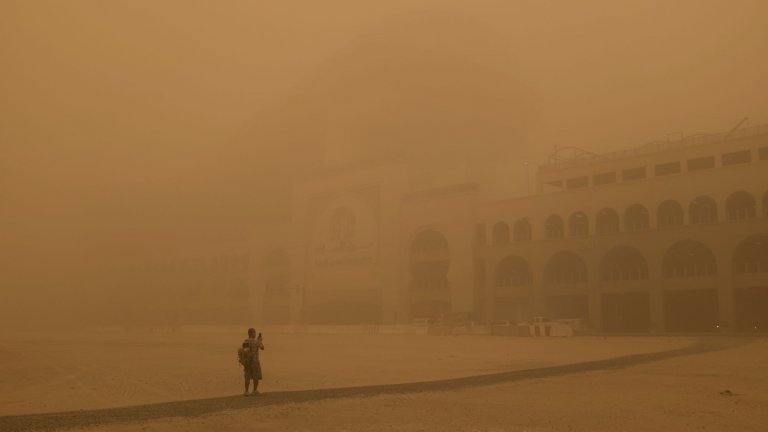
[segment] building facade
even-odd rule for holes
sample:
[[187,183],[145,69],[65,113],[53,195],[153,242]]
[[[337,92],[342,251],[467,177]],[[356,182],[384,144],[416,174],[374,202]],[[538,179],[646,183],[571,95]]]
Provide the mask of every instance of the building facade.
[[764,331],[768,325],[768,127],[761,126],[715,135],[698,136],[600,155],[564,149],[537,171],[535,195],[492,202],[481,200],[480,184],[467,179],[427,189],[413,187],[414,162],[402,159],[352,164],[327,170],[299,185],[294,192],[292,220],[283,225],[263,229],[253,281],[254,312],[263,323],[406,323],[416,319],[450,315],[481,322],[529,320],[533,317],[580,318],[596,331],[637,332]]

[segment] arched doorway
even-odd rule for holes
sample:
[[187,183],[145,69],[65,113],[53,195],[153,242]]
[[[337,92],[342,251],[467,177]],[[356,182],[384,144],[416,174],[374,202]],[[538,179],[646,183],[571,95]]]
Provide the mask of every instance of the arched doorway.
[[411,244],[409,261],[410,265],[411,281],[409,287],[411,300],[410,305],[410,312],[411,318],[436,318],[451,311],[450,294],[450,286],[447,276],[450,263],[450,254],[448,242],[444,236],[436,230],[428,229],[417,234]]
[[601,277],[603,281],[620,281],[648,279],[648,270],[646,261],[644,257],[637,249],[626,246],[620,246],[612,249],[605,255],[601,261]]
[[580,256],[570,251],[561,251],[554,254],[548,261],[545,267],[544,276],[545,291],[547,291],[547,305],[548,315],[552,318],[577,318],[587,322],[589,315],[587,284],[588,278],[586,264]]
[[664,278],[676,278],[702,276],[712,276],[717,274],[717,266],[715,256],[707,246],[700,242],[691,240],[686,240],[677,243],[668,249],[664,256],[662,266],[662,270]]
[[689,216],[691,224],[699,224],[716,222],[718,220],[717,211],[717,204],[710,196],[699,196],[692,201],[689,207]]
[[719,303],[717,288],[699,288],[707,284],[691,281],[704,281],[705,277],[717,275],[717,263],[714,255],[708,247],[700,242],[691,240],[686,240],[677,243],[668,249],[662,260],[662,275],[665,280],[664,301],[665,327],[668,332],[711,332],[716,331],[719,325]]
[[[627,292],[622,291],[614,292],[603,292],[601,297],[602,309],[603,330],[609,332],[645,332],[649,330],[650,324],[650,295],[646,289]],[[612,249],[601,259],[600,272],[602,281],[606,284],[617,284],[625,287],[629,281],[648,280],[648,268],[645,258],[637,249],[626,246],[620,246]]]
[[587,271],[585,263],[579,256],[572,252],[568,251],[562,251],[554,254],[548,261],[546,266],[544,275],[545,283],[554,284],[579,284],[587,282]]
[[497,287],[509,287],[530,286],[532,280],[530,268],[526,260],[520,257],[514,255],[510,255],[500,261],[496,267],[495,276],[495,282]]
[[740,331],[761,332],[768,330],[768,234],[755,234],[741,241],[734,251],[732,266],[734,274],[734,298],[736,329]]
[[499,320],[520,321],[528,318],[528,298],[529,292],[532,282],[532,277],[530,267],[525,259],[515,255],[510,255],[501,260],[496,266],[494,274],[495,285],[494,314],[494,319]]
[[583,237],[589,235],[589,221],[587,216],[582,212],[575,212],[570,216],[569,221],[569,233],[571,237]]

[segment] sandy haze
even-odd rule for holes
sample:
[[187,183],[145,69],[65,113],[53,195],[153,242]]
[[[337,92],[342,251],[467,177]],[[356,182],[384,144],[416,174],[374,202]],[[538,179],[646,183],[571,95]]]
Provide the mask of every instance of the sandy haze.
[[725,131],[746,115],[754,125],[768,122],[765,86],[768,6],[763,1],[705,2],[530,2],[393,1],[373,4],[350,1],[288,2],[229,1],[214,6],[202,1],[105,2],[84,0],[45,3],[10,0],[0,3],[0,55],[5,59],[0,74],[0,177],[3,319],[18,321],[33,307],[39,320],[76,310],[89,313],[117,289],[108,269],[244,237],[262,220],[285,217],[289,186],[325,160],[324,149],[329,142],[339,149],[331,159],[381,153],[384,147],[414,145],[434,150],[461,142],[481,147],[491,160],[508,160],[504,167],[481,170],[496,177],[487,184],[491,198],[526,194],[524,160],[542,164],[555,145],[576,145],[594,151],[622,149],[684,131],[688,134]]
[[[220,1],[188,0],[0,0],[0,429],[23,430],[88,426],[87,431],[171,430],[476,431],[759,431],[768,425],[768,111],[768,3],[764,0],[583,0]],[[265,334],[263,405],[244,406],[242,372],[235,355],[250,326]],[[477,376],[527,370],[514,380],[477,381]],[[391,384],[403,392],[375,393],[370,386]],[[554,367],[575,367],[566,374],[542,374]],[[476,384],[454,386],[463,377]]]

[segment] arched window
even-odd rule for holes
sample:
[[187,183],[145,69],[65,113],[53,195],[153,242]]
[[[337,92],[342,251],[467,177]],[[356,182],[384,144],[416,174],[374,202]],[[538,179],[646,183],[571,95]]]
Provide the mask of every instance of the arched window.
[[637,204],[628,207],[625,213],[625,231],[638,231],[647,230],[649,227],[649,215],[647,210],[644,206]]
[[596,232],[599,234],[603,234],[614,233],[619,231],[619,218],[618,213],[614,210],[610,208],[603,208],[598,214],[596,218]]
[[601,279],[607,281],[627,280],[648,279],[648,270],[646,261],[642,254],[637,250],[631,247],[624,246],[620,246],[612,249],[604,256],[601,262]]
[[575,212],[570,216],[569,221],[569,229],[571,237],[581,237],[589,235],[589,222],[587,217],[584,213],[580,212]]
[[579,256],[572,252],[562,251],[553,255],[548,261],[545,269],[544,278],[546,283],[555,284],[566,284],[583,283],[587,282],[587,271],[585,263]]
[[743,191],[738,191],[729,196],[726,201],[726,216],[728,220],[740,220],[754,218],[756,214],[756,204],[752,195]]
[[509,225],[505,222],[499,222],[494,225],[493,230],[493,243],[498,245],[499,244],[505,244],[509,243],[510,239]]
[[733,261],[733,271],[736,273],[764,273],[768,272],[768,234],[758,234],[747,238],[740,243],[734,252]]
[[717,274],[717,267],[714,255],[707,246],[699,242],[691,240],[686,240],[677,243],[668,249],[664,256],[662,266],[663,276],[667,278],[671,278],[701,276],[709,276]]
[[661,228],[678,226],[683,225],[684,217],[682,206],[676,201],[672,200],[667,200],[660,204],[657,211],[657,225]]
[[561,217],[557,215],[552,215],[547,218],[545,225],[545,229],[546,235],[548,239],[553,239],[562,238],[564,233],[564,226],[563,221]]
[[523,258],[512,255],[501,260],[496,267],[495,276],[496,286],[501,287],[507,287],[529,285],[531,284],[531,272],[528,264]]
[[411,253],[427,253],[435,251],[448,251],[448,242],[442,234],[434,230],[426,230],[419,233],[414,239],[411,246]]
[[513,238],[515,242],[529,241],[532,237],[532,228],[530,222],[526,217],[515,222],[514,227]]
[[708,196],[699,196],[692,201],[689,207],[690,224],[696,224],[716,222],[718,220],[717,211],[717,205],[715,201]]

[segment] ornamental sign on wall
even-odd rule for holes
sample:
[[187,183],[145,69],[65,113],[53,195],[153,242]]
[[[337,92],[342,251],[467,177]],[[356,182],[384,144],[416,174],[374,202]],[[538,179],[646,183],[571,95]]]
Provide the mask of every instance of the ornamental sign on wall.
[[364,265],[373,264],[376,258],[378,231],[375,215],[369,205],[362,199],[353,195],[331,199],[319,215],[315,228],[313,255],[313,264],[318,267],[331,267]]

